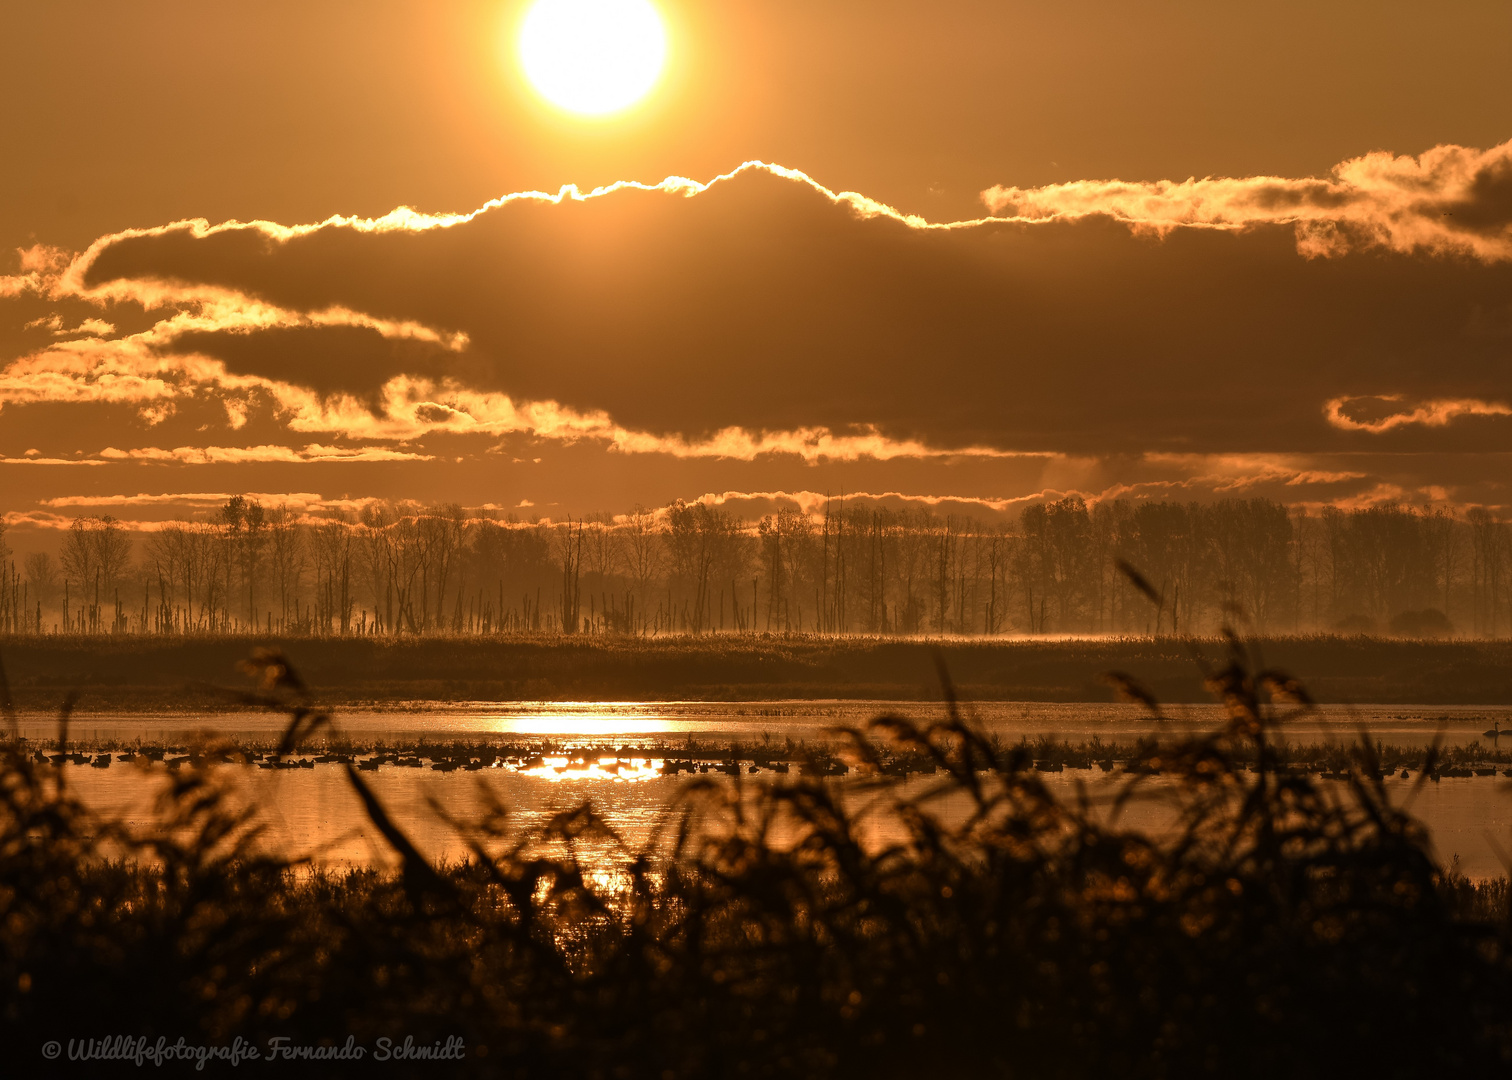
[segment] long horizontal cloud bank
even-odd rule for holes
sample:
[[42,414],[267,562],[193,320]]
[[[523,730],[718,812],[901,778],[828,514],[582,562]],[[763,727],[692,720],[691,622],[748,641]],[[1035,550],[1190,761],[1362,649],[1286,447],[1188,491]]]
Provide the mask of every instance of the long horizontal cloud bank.
[[[1368,448],[1441,451],[1503,448],[1512,427],[1504,367],[1512,346],[1512,143],[1483,152],[1442,146],[1413,159],[1369,154],[1319,180],[1243,179],[1148,185],[1097,182],[985,194],[997,217],[936,226],[776,166],[751,164],[708,184],[617,185],[602,192],[513,195],[469,214],[339,218],[311,226],[186,222],[105,237],[72,261],[36,248],[0,294],[47,301],[59,310],[27,320],[42,345],[12,357],[0,373],[0,405],[114,402],[158,424],[206,395],[222,402],[231,430],[266,412],[301,445],[339,438],[397,443],[445,433],[601,441],[624,451],[746,459],[779,453],[838,459],[1041,453],[1295,453]],[[124,308],[152,313],[141,328],[115,332]]]

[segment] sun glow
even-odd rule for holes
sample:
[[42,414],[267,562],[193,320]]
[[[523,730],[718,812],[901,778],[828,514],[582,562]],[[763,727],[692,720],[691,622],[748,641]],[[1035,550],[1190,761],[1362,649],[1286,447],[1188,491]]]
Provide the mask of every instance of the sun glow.
[[666,35],[660,15],[649,0],[537,0],[524,19],[519,38],[519,56],[527,78],[539,94],[554,105],[581,115],[597,116],[617,112],[637,102],[651,90],[662,70],[667,50]]

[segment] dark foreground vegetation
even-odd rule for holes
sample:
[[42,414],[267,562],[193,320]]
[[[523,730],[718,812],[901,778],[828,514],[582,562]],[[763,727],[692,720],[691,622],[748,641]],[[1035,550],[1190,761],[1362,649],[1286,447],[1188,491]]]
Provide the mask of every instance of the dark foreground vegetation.
[[[785,635],[680,636],[651,639],[612,636],[376,639],[178,638],[79,635],[0,639],[14,675],[13,691],[19,708],[51,711],[72,691],[81,710],[224,709],[228,699],[210,683],[227,679],[254,646],[271,646],[298,653],[301,668],[326,705],[412,701],[869,699],[878,700],[938,699],[935,657],[942,654],[964,700],[1106,702],[1117,698],[1105,675],[1114,669],[1133,673],[1163,702],[1211,701],[1193,664],[1194,655],[1220,663],[1225,647],[1221,638],[1118,638],[1066,640],[912,640]],[[1505,705],[1512,700],[1512,641],[1432,641],[1323,636],[1259,639],[1256,652],[1299,677],[1321,703]]]
[[[1423,829],[1389,803],[1371,743],[1352,749],[1340,784],[1290,770],[1278,751],[1296,683],[1253,668],[1237,644],[1208,680],[1231,717],[1223,731],[1160,748],[1161,774],[1173,778],[1180,826],[1158,838],[1127,829],[1102,810],[1056,799],[1025,746],[994,747],[948,701],[933,725],[884,716],[846,737],[851,762],[908,754],[934,763],[940,795],[966,801],[970,811],[947,825],[924,796],[905,799],[879,769],[876,801],[906,826],[898,843],[866,843],[864,812],[847,809],[832,785],[801,772],[751,788],[692,779],[645,850],[626,851],[586,805],[530,837],[513,834],[505,808],[468,826],[474,857],[461,866],[428,866],[351,767],[351,786],[402,862],[402,873],[309,873],[257,851],[246,820],[230,812],[212,771],[181,767],[152,829],[95,819],[69,795],[63,772],[8,744],[0,764],[0,1017],[6,1061],[37,1075],[43,1041],[122,1034],[208,1045],[286,1037],[295,1045],[462,1040],[462,1062],[385,1066],[392,1075],[592,1077],[1349,1076],[1502,1075],[1512,1064],[1512,947],[1506,881],[1477,884],[1446,875],[1427,856]],[[331,729],[280,656],[263,654],[264,704],[289,711],[286,751]]]

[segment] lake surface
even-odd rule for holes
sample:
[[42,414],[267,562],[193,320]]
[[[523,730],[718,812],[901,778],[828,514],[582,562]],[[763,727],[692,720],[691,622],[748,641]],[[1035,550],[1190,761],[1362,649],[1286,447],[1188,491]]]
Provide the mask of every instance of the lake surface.
[[[660,761],[638,756],[634,749],[675,744],[691,737],[702,743],[827,740],[837,726],[858,725],[883,712],[895,712],[924,722],[942,715],[943,706],[908,702],[774,701],[730,703],[682,702],[478,703],[341,711],[338,730],[358,742],[483,741],[532,742],[555,748],[615,745],[618,752],[582,766],[548,752],[537,767],[448,772],[385,765],[363,774],[390,812],[426,855],[436,859],[462,858],[467,844],[431,803],[462,822],[479,818],[492,798],[510,808],[513,828],[531,829],[558,812],[590,801],[632,848],[643,845],[687,781],[659,774]],[[342,768],[325,763],[308,769],[267,770],[249,766],[219,766],[239,797],[258,806],[268,848],[328,865],[390,865],[391,857],[362,812]],[[1474,878],[1507,874],[1501,852],[1512,852],[1512,784],[1498,775],[1416,784],[1414,779],[1387,781],[1395,801],[1408,804],[1428,826],[1441,863],[1458,856],[1461,870]],[[1137,705],[994,703],[965,706],[984,730],[1010,740],[1047,735],[1075,743],[1095,737],[1126,744],[1149,734],[1176,735],[1204,730],[1222,721],[1216,706],[1173,707],[1165,724],[1154,723]],[[1350,742],[1362,731],[1390,745],[1423,747],[1440,738],[1446,745],[1494,744],[1481,733],[1495,724],[1512,728],[1512,707],[1324,707],[1286,728],[1293,742]],[[75,716],[70,740],[184,744],[200,733],[271,745],[285,722],[274,713],[232,712],[210,716],[171,713]],[[66,781],[92,807],[145,827],[156,795],[168,783],[165,765],[136,763],[102,769],[66,764]],[[1100,798],[1116,783],[1098,770],[1072,770],[1041,776],[1070,797],[1079,783]],[[1127,809],[1125,821],[1158,829],[1166,810],[1154,801]],[[43,741],[57,736],[56,720],[35,714],[21,720],[22,735]],[[933,777],[913,777],[904,790],[917,793],[936,783]],[[839,781],[854,799],[866,798],[855,783]],[[878,836],[890,831],[879,817]]]
[[[944,705],[909,701],[775,700],[755,702],[519,702],[423,703],[375,708],[344,708],[334,715],[338,730],[356,740],[553,739],[648,745],[693,737],[703,742],[760,741],[763,737],[823,740],[834,727],[859,726],[886,712],[925,722],[943,717]],[[1208,729],[1223,722],[1221,707],[1210,704],[1167,707],[1165,724],[1156,723],[1140,705],[1109,704],[989,702],[964,704],[962,709],[987,732],[1014,740],[1043,734],[1076,742],[1098,736],[1105,742],[1128,742],[1159,731],[1174,734]],[[1289,740],[1303,743],[1353,740],[1361,730],[1390,745],[1427,746],[1438,736],[1451,745],[1469,744],[1495,725],[1512,729],[1512,706],[1323,706],[1285,727]],[[276,742],[286,720],[268,712],[230,711],[218,713],[75,713],[69,737],[82,740],[182,740],[201,730],[243,740]],[[56,737],[56,719],[45,713],[21,717],[22,735],[36,740]]]

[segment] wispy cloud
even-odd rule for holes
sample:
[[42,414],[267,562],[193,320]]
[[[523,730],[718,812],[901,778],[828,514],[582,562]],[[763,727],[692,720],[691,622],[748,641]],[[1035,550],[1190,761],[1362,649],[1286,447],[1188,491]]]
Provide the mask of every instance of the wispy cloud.
[[[0,522],[9,528],[19,529],[63,531],[68,530],[76,519],[74,515],[61,514],[50,510],[9,511],[0,516]],[[127,516],[117,518],[117,523],[124,531],[141,534],[151,534],[180,523],[181,519],[140,519]]]
[[146,447],[127,449],[107,447],[92,455],[60,458],[35,455],[0,458],[0,464],[48,466],[98,466],[123,462],[168,463],[190,465],[256,463],[302,463],[400,461],[432,461],[433,455],[377,446],[338,447],[312,443],[300,448],[271,444],[237,447],[215,446],[181,446],[174,448]]
[[[521,434],[561,442],[596,440],[619,452],[750,461],[766,455],[795,455],[807,461],[953,457],[1008,458],[1025,455],[985,446],[936,447],[918,439],[891,439],[872,425],[859,425],[851,432],[837,433],[824,426],[758,432],[731,425],[702,438],[657,434],[620,425],[606,410],[578,411],[549,400],[519,401],[507,393],[474,390],[453,379],[434,380],[401,374],[385,382],[374,399],[347,394],[319,394],[307,388],[260,376],[233,375],[220,360],[196,354],[172,355],[155,349],[152,333],[115,340],[69,341],[0,368],[0,405],[50,402],[123,404],[133,406],[144,421],[156,424],[172,412],[173,401],[206,391],[243,394],[257,390],[266,394],[291,432],[340,433],[348,438],[406,442],[434,432],[493,435]],[[222,400],[233,431],[247,423],[247,401],[228,397]]]
[[0,464],[9,465],[73,466],[99,466],[109,463],[98,458],[63,458],[29,454],[21,457],[0,457]]
[[[1408,426],[1443,427],[1462,417],[1483,417],[1512,416],[1512,404],[1468,398],[1433,399],[1413,404],[1405,403],[1403,395],[1375,395],[1332,398],[1325,404],[1324,413],[1329,423],[1338,429],[1378,434]],[[1374,411],[1384,413],[1373,418],[1361,418],[1350,415],[1350,408],[1359,406],[1374,407]]]
[[223,505],[236,494],[268,505],[286,505],[292,508],[318,508],[327,505],[322,495],[315,493],[265,493],[195,492],[189,493],[90,494],[86,495],[60,496],[41,500],[38,505],[54,509],[69,508],[127,508],[166,506],[205,507]]
[[1306,455],[1276,454],[1184,454],[1155,452],[1144,455],[1143,460],[1153,466],[1189,474],[1178,482],[1191,489],[1208,490],[1220,495],[1240,494],[1263,485],[1294,487],[1346,483],[1365,479],[1368,474],[1358,471],[1319,468],[1314,460]]
[[1262,225],[1293,225],[1300,253],[1309,256],[1338,255],[1357,248],[1378,246],[1401,252],[1419,251],[1468,256],[1488,262],[1512,259],[1512,141],[1484,150],[1442,144],[1415,157],[1378,152],[1343,161],[1325,178],[1244,177],[1145,182],[1083,180],[1037,188],[995,186],[981,193],[991,213],[1021,221],[1040,222],[1104,215],[1161,234],[1177,228],[1244,229]]
[[98,337],[115,333],[115,326],[101,319],[92,317],[83,319],[76,327],[65,327],[63,316],[57,312],[25,323],[24,329],[47,329],[55,336],[81,336]]
[[628,453],[659,453],[681,458],[708,457],[747,461],[768,455],[795,455],[811,463],[822,460],[837,461],[951,458],[1003,459],[1051,456],[1043,453],[1025,453],[982,446],[947,447],[932,446],[920,440],[888,438],[873,425],[863,425],[857,434],[837,434],[825,427],[754,433],[738,427],[723,428],[704,440],[652,435],[616,427],[606,436],[612,448]]
[[729,490],[721,492],[709,492],[687,501],[712,507],[748,503],[790,504],[809,517],[821,516],[826,506],[837,508],[844,505],[887,504],[917,505],[932,508],[949,505],[1003,512],[1045,499],[1047,492],[1038,492],[1015,497],[998,498],[981,496],[918,494],[895,491],[873,492],[861,491],[840,493],[805,490],[740,491]]
[[44,245],[35,245],[30,248],[18,249],[19,273],[12,275],[0,275],[0,298],[32,294],[51,294],[58,288],[61,277],[73,260],[73,256],[65,250]]
[[226,464],[260,462],[308,463],[321,462],[432,461],[434,456],[381,447],[340,447],[310,444],[300,449],[274,444],[240,447],[207,446],[203,447],[183,446],[171,449],[149,447],[124,450],[108,446],[97,455],[107,461],[129,461],[192,464]]
[[[219,508],[235,495],[254,500],[266,507],[286,508],[302,521],[316,523],[329,519],[330,513],[353,514],[372,504],[387,504],[386,500],[374,497],[337,498],[306,492],[195,492],[185,493],[92,494],[53,497],[39,502],[41,509],[6,512],[0,519],[7,526],[40,529],[68,529],[79,512],[88,514],[111,513],[128,530],[150,532]],[[134,517],[132,511],[153,513],[150,517]],[[165,511],[172,516],[161,517]],[[74,514],[58,513],[71,510]]]
[[371,439],[414,439],[433,431],[478,432],[494,435],[519,434],[565,442],[595,440],[626,454],[662,454],[677,458],[713,458],[748,461],[769,455],[793,455],[806,461],[952,457],[1013,458],[1027,455],[980,446],[952,448],[932,446],[920,440],[888,438],[873,425],[860,425],[850,433],[837,433],[826,427],[754,432],[740,427],[725,427],[701,439],[637,431],[616,422],[606,410],[578,411],[552,401],[517,402],[508,394],[472,390],[452,380],[436,381],[400,376],[383,385],[378,411],[350,396],[323,399],[298,387],[281,387],[276,391],[281,405],[289,412],[291,430],[342,431],[350,436]]

